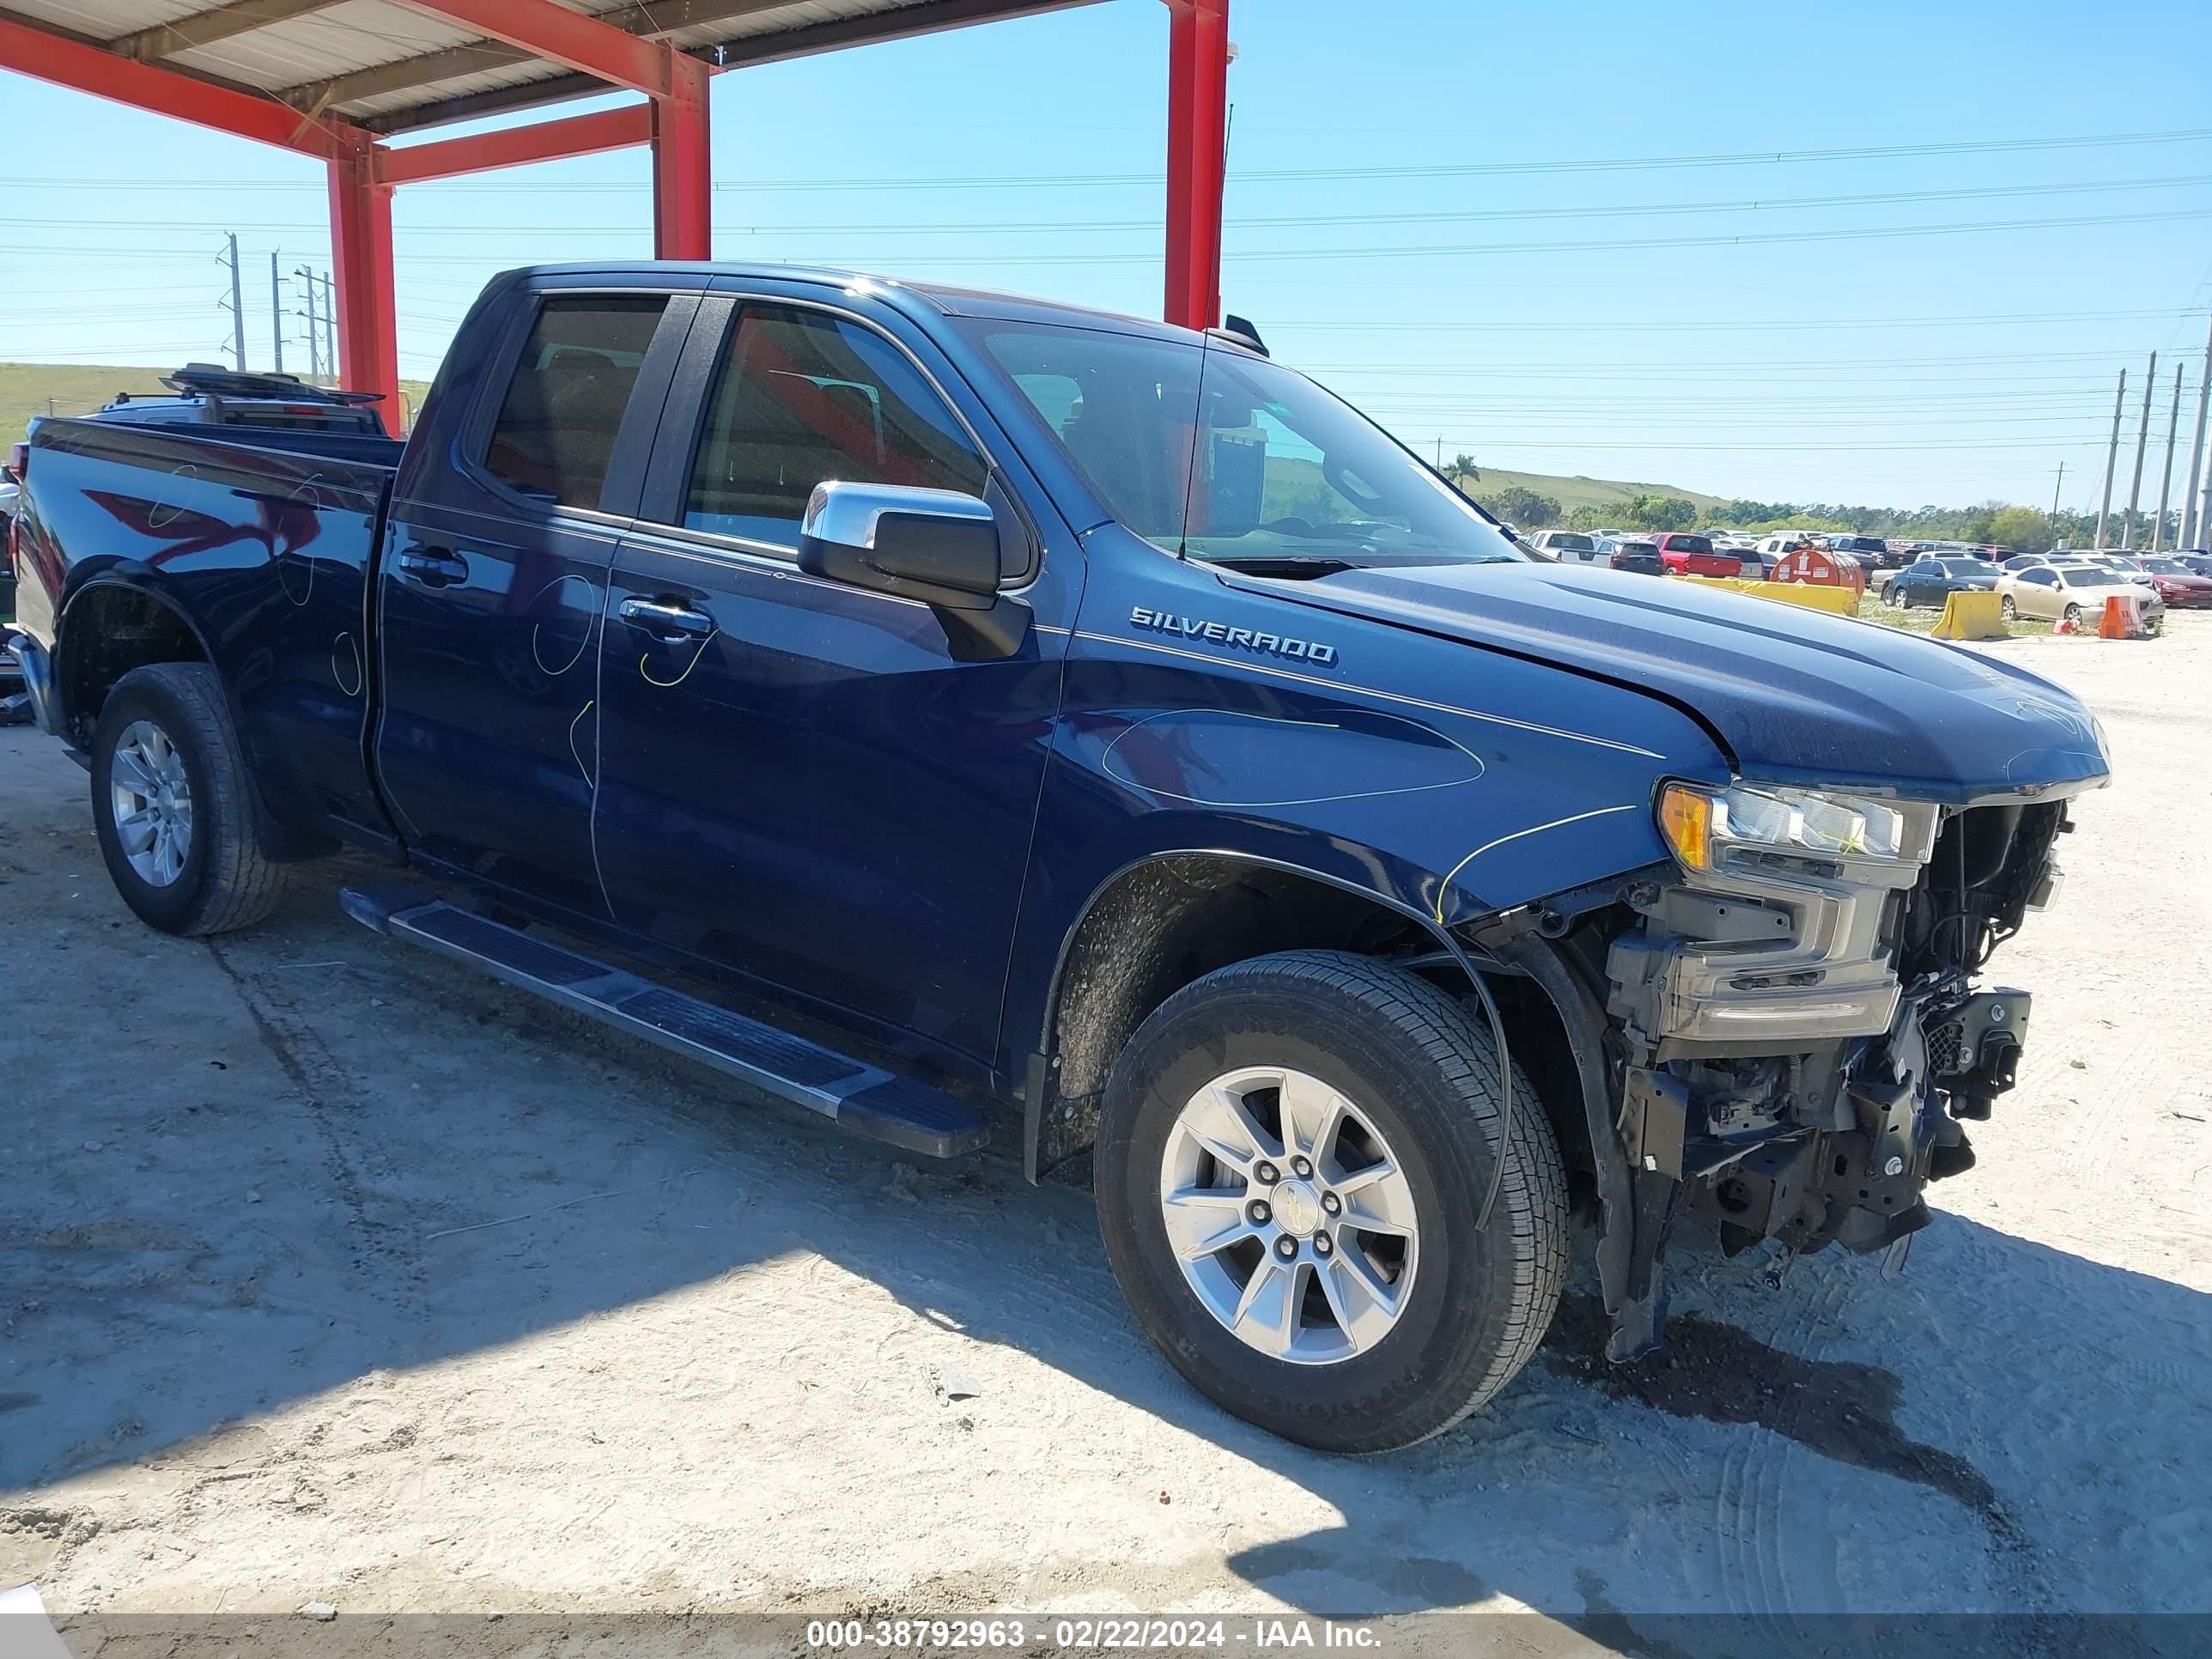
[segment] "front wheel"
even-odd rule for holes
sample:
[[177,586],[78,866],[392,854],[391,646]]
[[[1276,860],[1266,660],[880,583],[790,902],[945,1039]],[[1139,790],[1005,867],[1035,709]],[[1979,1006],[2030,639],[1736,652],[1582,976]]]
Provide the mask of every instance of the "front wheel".
[[[1555,1311],[1566,1257],[1565,1174],[1553,1128],[1516,1066],[1510,1138],[1500,1147],[1497,1054],[1486,1025],[1431,983],[1368,958],[1333,952],[1290,952],[1232,964],[1185,987],[1146,1019],[1118,1060],[1106,1092],[1095,1162],[1098,1210],[1107,1255],[1141,1326],[1190,1382],[1227,1410],[1289,1439],[1334,1452],[1380,1452],[1408,1445],[1448,1429],[1500,1390],[1530,1358]],[[1505,1163],[1488,1224],[1478,1231],[1475,1216],[1499,1156]]]
[[264,918],[283,896],[283,869],[263,858],[252,822],[250,780],[216,674],[204,663],[167,663],[135,669],[118,682],[102,709],[92,749],[92,797],[96,834],[104,860],[120,896],[143,921],[166,933],[198,936],[242,927]]
[[2002,618],[2008,622],[2018,620],[2020,615],[2017,605],[2013,596],[2008,593],[2001,597],[2000,609]]
[[2078,626],[2082,617],[2081,607],[2076,603],[2069,603],[2064,608],[2063,615],[2066,622]]

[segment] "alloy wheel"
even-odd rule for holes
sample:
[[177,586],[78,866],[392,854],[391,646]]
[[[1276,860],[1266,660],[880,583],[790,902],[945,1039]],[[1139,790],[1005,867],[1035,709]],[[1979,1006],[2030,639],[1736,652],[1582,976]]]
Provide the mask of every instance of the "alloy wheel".
[[1246,1067],[1218,1076],[1190,1096],[1169,1133],[1160,1170],[1160,1208],[1168,1238],[1186,1282],[1212,1318],[1248,1346],[1287,1364],[1333,1364],[1370,1350],[1395,1328],[1407,1304],[1419,1261],[1419,1223],[1413,1192],[1402,1165],[1370,1118],[1326,1083],[1305,1073],[1283,1067]]
[[150,720],[138,719],[125,727],[118,738],[110,764],[111,809],[118,841],[132,871],[150,886],[167,887],[178,880],[191,851],[192,805],[189,780],[179,752],[164,731]]

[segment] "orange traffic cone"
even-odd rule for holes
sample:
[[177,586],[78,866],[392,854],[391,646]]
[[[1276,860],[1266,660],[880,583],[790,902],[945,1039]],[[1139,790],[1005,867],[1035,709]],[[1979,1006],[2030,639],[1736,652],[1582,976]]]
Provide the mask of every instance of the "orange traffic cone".
[[2098,634],[2099,638],[2124,640],[2131,637],[2127,602],[2120,595],[2110,595],[2106,599]]

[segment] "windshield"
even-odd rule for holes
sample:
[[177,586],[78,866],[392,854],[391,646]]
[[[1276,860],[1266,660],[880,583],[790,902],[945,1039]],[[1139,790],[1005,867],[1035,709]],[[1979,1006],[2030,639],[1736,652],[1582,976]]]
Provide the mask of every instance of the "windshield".
[[1669,538],[1667,545],[1673,550],[1692,555],[1711,554],[1713,550],[1712,543],[1703,536],[1677,534]]
[[2140,562],[2146,571],[2169,575],[2185,575],[2194,574],[2179,560],[2171,558],[2147,558]]
[[1300,374],[1240,351],[1095,330],[992,320],[973,330],[992,362],[1047,424],[1107,506],[1126,526],[1167,550],[1214,562],[1298,568],[1391,562],[1523,562],[1525,557],[1489,520],[1370,421]]
[[1563,533],[1552,535],[1547,538],[1546,545],[1553,551],[1589,552],[1595,550],[1592,538],[1578,534]]

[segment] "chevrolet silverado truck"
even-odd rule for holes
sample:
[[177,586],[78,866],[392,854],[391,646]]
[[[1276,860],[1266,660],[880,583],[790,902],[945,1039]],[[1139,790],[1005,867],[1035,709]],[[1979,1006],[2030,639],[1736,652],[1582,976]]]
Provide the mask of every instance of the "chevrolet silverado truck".
[[1237,333],[1197,332],[1029,300],[809,270],[634,263],[524,270],[496,278],[470,311],[410,438],[47,420],[31,445],[15,531],[20,657],[43,726],[86,761],[100,847],[122,899],[152,927],[202,935],[266,918],[295,867],[349,847],[394,866],[339,897],[364,924],[672,1049],[913,1155],[967,1156],[996,1136],[1027,1168],[1091,1179],[1105,1250],[1141,1328],[1206,1395],[1284,1437],[1343,1452],[1399,1448],[1448,1428],[1507,1384],[1546,1333],[1568,1259],[1571,1212],[1586,1218],[1616,1360],[1659,1340],[1662,1249],[1675,1226],[1713,1227],[1729,1250],[1898,1252],[1927,1220],[1924,1185],[1972,1162],[1965,1127],[2012,1084],[2031,1000],[1980,981],[1992,951],[2051,896],[2069,800],[2108,779],[2100,727],[2069,694],[1998,660],[1850,619],[1519,554],[1490,519],[1378,427]]

